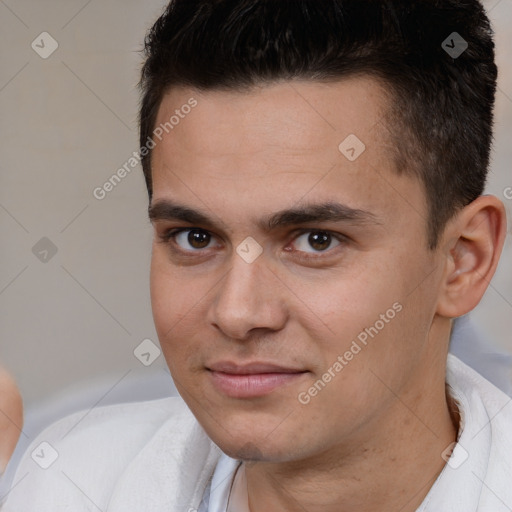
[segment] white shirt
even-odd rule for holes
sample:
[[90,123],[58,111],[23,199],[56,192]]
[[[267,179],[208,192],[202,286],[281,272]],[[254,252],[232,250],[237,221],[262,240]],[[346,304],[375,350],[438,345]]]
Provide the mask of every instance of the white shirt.
[[[46,430],[32,443],[17,469],[13,483],[2,512],[186,512],[199,510],[207,512],[226,512],[232,483],[239,462],[224,455],[207,436],[180,398],[168,399],[96,408],[88,413],[75,414],[57,422]],[[512,399],[456,358],[450,354],[447,366],[447,379],[452,395],[458,403],[462,419],[458,448],[433,485],[417,512],[510,512],[512,508]],[[41,468],[53,458],[48,445],[59,455],[47,469]],[[201,501],[207,508],[201,510]]]

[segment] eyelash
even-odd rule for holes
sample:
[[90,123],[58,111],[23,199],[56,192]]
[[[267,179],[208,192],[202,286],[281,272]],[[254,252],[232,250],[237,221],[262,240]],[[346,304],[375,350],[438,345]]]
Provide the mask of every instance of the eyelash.
[[[294,232],[292,243],[301,236],[308,233],[324,233],[329,235],[340,244],[331,249],[331,248],[322,251],[318,251],[316,255],[302,251],[288,251],[291,252],[300,253],[299,258],[306,261],[316,260],[330,256],[333,251],[346,245],[349,240],[346,236],[332,231],[319,229],[304,229]],[[196,254],[199,256],[209,249],[185,250],[180,248],[176,242],[176,237],[181,233],[189,231],[198,231],[209,235],[215,239],[215,235],[204,229],[195,227],[189,227],[185,228],[177,228],[169,229],[159,236],[159,241],[170,246],[171,250],[176,253],[188,256]]]

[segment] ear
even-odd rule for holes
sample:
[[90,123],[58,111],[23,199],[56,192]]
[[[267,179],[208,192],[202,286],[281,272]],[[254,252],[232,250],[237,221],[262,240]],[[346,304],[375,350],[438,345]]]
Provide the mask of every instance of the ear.
[[503,204],[499,199],[492,195],[481,196],[461,210],[447,225],[443,237],[445,271],[443,275],[438,298],[437,313],[441,316],[451,318],[459,317],[469,312],[478,304],[487,288],[495,272],[503,246],[506,234],[506,216]]

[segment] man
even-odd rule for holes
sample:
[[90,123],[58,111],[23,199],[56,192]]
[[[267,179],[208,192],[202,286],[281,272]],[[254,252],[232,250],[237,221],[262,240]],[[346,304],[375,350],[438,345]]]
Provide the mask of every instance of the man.
[[155,232],[151,274],[152,310],[162,349],[182,400],[176,399],[95,409],[80,422],[76,416],[57,422],[33,444],[58,455],[48,469],[40,471],[26,455],[4,510],[49,510],[264,512],[271,510],[321,512],[370,511],[500,512],[512,509],[512,406],[508,397],[453,356],[447,356],[452,320],[469,312],[479,302],[495,270],[505,236],[505,209],[496,197],[482,195],[488,166],[496,75],[491,31],[480,2],[313,0],[175,0],[146,37],[146,60],[142,74],[141,153],[150,202],[149,213]]

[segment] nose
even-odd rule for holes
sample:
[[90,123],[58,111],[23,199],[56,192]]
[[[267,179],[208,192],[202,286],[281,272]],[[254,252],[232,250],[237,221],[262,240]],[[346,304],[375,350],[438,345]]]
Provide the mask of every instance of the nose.
[[232,267],[221,281],[211,303],[208,313],[208,321],[230,339],[244,340],[250,337],[254,330],[276,331],[283,328],[287,319],[285,288],[276,275],[267,265],[263,255],[250,264],[246,262],[236,254],[234,254]]

